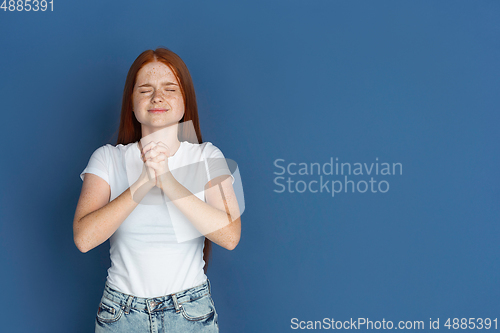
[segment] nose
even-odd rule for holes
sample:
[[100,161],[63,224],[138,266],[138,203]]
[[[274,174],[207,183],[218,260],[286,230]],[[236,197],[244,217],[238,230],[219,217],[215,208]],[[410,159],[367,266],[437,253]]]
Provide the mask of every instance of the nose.
[[156,90],[153,95],[152,98],[153,103],[159,103],[163,102],[164,98],[162,93],[161,90]]

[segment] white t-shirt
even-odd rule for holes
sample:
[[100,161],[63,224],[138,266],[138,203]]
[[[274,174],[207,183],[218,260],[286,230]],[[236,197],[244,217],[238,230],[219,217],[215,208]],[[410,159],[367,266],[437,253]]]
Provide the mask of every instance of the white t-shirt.
[[[107,282],[113,288],[123,293],[146,298],[167,295],[199,285],[205,281],[203,253],[205,237],[199,233],[170,201],[165,202],[166,195],[155,186],[143,199],[110,238],[110,252],[111,266],[108,270]],[[223,161],[224,156],[220,150],[210,142],[195,145],[184,140],[175,154],[167,159],[169,167],[175,179],[201,200],[205,202],[204,186],[209,180],[221,175],[232,175],[227,166],[222,168],[220,162],[215,163],[210,161]],[[134,142],[126,145],[119,144],[115,146],[108,144],[96,149],[92,155],[87,166],[80,175],[83,181],[85,172],[95,174],[107,182],[111,189],[110,202],[128,189],[140,176],[143,166],[138,143]]]

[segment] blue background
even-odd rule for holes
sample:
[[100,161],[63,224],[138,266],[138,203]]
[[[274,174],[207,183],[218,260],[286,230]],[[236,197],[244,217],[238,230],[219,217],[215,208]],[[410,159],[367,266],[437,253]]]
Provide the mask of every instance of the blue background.
[[[441,331],[446,317],[500,318],[499,219],[499,169],[500,3],[496,1],[101,1],[55,1],[53,12],[0,12],[0,88],[2,156],[1,170],[0,251],[2,301],[0,307],[2,332],[93,332],[94,320],[109,265],[109,242],[82,255],[73,244],[72,223],[82,183],[79,177],[94,150],[106,143],[115,143],[124,83],[129,66],[142,51],[164,45],[180,55],[191,71],[197,94],[203,140],[212,142],[239,165],[245,196],[241,243],[232,252],[215,246],[208,272],[222,332],[291,332],[291,319],[308,320],[366,318],[373,320],[424,320],[427,330],[429,318],[441,320]],[[331,157],[350,163],[402,163],[403,175],[376,176],[391,183],[388,193],[293,193],[277,193],[275,159],[299,163],[328,163]],[[303,181],[317,180],[319,176],[301,176]],[[370,177],[351,176],[356,181]]]

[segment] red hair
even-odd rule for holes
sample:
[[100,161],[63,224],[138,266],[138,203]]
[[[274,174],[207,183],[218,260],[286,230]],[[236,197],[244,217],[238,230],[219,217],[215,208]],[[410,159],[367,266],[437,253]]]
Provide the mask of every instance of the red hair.
[[[117,144],[127,144],[139,141],[142,137],[141,125],[134,116],[132,109],[132,96],[138,72],[146,64],[157,61],[165,64],[170,68],[178,80],[183,97],[185,109],[184,115],[180,122],[192,121],[196,135],[195,139],[188,126],[183,126],[184,129],[178,135],[179,141],[187,141],[193,143],[203,143],[200,129],[196,98],[192,79],[187,67],[180,57],[169,49],[160,47],[155,50],[147,50],[143,52],[135,59],[128,72],[123,93],[120,123],[118,133]],[[205,262],[204,270],[206,274],[212,242],[206,237],[203,252],[203,258]]]

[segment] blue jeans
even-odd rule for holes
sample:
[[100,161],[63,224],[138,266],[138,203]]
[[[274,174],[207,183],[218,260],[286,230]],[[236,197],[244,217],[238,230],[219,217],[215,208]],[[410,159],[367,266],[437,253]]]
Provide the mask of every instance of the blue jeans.
[[151,298],[142,298],[124,294],[111,288],[106,283],[103,295],[100,302],[95,322],[95,333],[108,332],[160,333],[175,332],[219,332],[217,320],[218,316],[211,296],[210,283],[208,278],[203,284],[171,295]]

